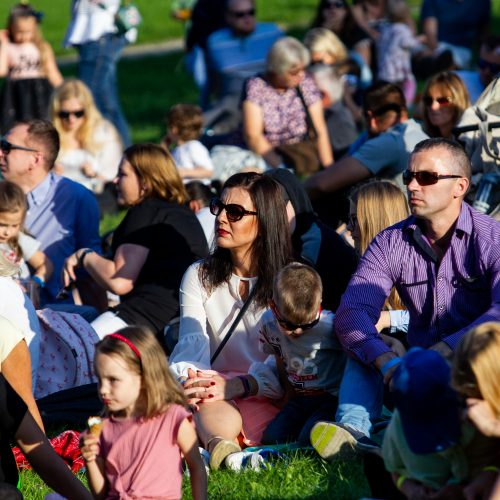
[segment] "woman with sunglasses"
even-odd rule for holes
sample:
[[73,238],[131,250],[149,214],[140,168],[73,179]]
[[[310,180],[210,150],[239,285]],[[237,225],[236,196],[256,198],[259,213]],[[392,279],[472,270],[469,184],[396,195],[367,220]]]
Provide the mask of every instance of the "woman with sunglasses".
[[94,102],[93,96],[87,86],[81,80],[71,79],[66,81],[53,94],[51,105],[51,119],[59,134],[61,143],[60,152],[56,162],[57,173],[80,183],[97,193],[101,193],[105,184],[111,182],[115,176],[123,149],[119,135],[114,126],[102,117]]
[[458,75],[453,72],[448,71],[441,72],[433,76],[426,82],[422,97],[424,130],[431,137],[436,137],[453,138],[452,130],[458,123],[463,113],[470,105],[470,101],[468,92],[464,84]]
[[207,244],[202,228],[195,215],[186,205],[188,196],[171,155],[162,147],[152,144],[139,144],[127,148],[121,161],[115,181],[119,204],[128,208],[127,214],[114,232],[111,247],[111,258],[102,257],[89,248],[82,248],[66,259],[63,271],[63,280],[66,287],[76,280],[78,268],[84,269],[101,288],[120,296],[120,303],[94,320],[92,326],[100,338],[129,325],[140,325],[148,328],[163,338],[163,330],[169,321],[179,313],[178,290],[183,275],[188,266],[207,254]]
[[[240,435],[246,445],[259,444],[264,429],[278,411],[264,396],[279,397],[276,380],[263,362],[266,357],[260,350],[258,325],[272,295],[273,278],[276,272],[290,261],[291,250],[286,210],[280,186],[270,177],[255,173],[240,173],[232,176],[225,183],[220,199],[211,200],[211,211],[216,217],[215,231],[216,237],[215,247],[207,258],[191,266],[184,276],[180,289],[181,315],[179,340],[170,357],[170,366],[184,386],[186,394],[196,409],[195,420],[200,442],[211,454],[211,468],[219,468],[229,454],[241,450],[235,439]],[[231,328],[233,333],[225,345],[226,335]],[[244,314],[238,318],[243,309]]]

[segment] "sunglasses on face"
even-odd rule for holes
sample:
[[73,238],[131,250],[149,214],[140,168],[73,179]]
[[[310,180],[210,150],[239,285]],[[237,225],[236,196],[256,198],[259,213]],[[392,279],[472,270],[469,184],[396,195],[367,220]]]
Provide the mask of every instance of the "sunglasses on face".
[[230,12],[231,15],[238,19],[240,19],[246,17],[251,17],[255,16],[256,10],[257,9],[248,9],[250,10],[242,11],[236,11]]
[[82,118],[85,114],[85,110],[81,109],[83,110],[71,111],[60,111],[58,114],[59,118],[65,120],[69,119],[72,114],[75,118]]
[[478,61],[478,65],[480,69],[489,69],[491,73],[495,75],[500,72],[500,64],[497,64],[489,62],[483,59],[479,59]]
[[430,96],[425,96],[423,99],[425,106],[430,107],[434,102],[438,103],[440,107],[443,106],[447,106],[451,105],[453,100],[452,97],[441,97],[433,98]]
[[37,150],[31,148],[20,146],[19,146],[12,144],[5,139],[2,138],[0,141],[0,149],[5,156],[6,156],[13,150],[19,150],[31,152],[37,152]]
[[299,329],[303,331],[310,329],[317,325],[320,319],[322,309],[320,305],[317,317],[311,322],[304,324],[296,324],[289,321],[282,317],[278,310],[274,300],[270,300],[269,305],[277,321],[281,327],[288,331],[292,332]]
[[422,186],[426,186],[435,184],[442,179],[447,179],[460,178],[463,176],[455,175],[441,175],[436,172],[423,171],[415,172],[409,170],[406,170],[402,173],[402,177],[404,185],[408,186],[415,177],[418,184]]
[[331,8],[340,9],[345,8],[345,4],[341,1],[331,1],[325,3],[324,8]]
[[215,216],[219,216],[225,209],[227,218],[231,222],[236,222],[242,219],[246,215],[257,215],[257,212],[253,211],[249,211],[240,205],[236,204],[225,204],[218,198],[212,198],[210,204],[210,212]]

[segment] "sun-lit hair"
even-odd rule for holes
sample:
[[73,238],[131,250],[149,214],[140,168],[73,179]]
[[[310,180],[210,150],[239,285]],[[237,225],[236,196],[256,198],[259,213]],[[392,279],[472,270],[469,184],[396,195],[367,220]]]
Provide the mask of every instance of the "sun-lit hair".
[[313,321],[317,316],[319,308],[321,304],[323,289],[321,279],[318,273],[310,266],[297,262],[292,262],[280,270],[276,275],[274,279],[273,294],[273,300],[278,306],[279,310],[287,320],[297,324],[304,324]]
[[140,354],[140,359],[130,346],[124,341],[108,335],[96,345],[95,358],[100,354],[119,357],[125,362],[127,369],[141,377],[141,391],[137,405],[143,418],[150,418],[165,412],[170,404],[186,405],[186,399],[182,389],[170,372],[166,356],[156,337],[149,329],[139,326],[128,326],[116,332],[128,340],[136,347]]
[[455,351],[453,359],[452,378],[452,384],[456,390],[465,396],[483,399],[489,403],[496,417],[500,419],[500,322],[486,322],[472,329],[465,335]]
[[43,153],[43,161],[46,170],[49,171],[54,167],[55,161],[59,152],[60,144],[59,134],[54,126],[49,120],[36,119],[25,121],[20,121],[15,124],[15,126],[26,126],[27,137],[25,141],[26,146],[41,152]]
[[39,26],[39,13],[28,3],[20,3],[11,8],[7,21],[7,32],[10,40],[13,42],[14,38],[14,33],[16,29],[16,23],[19,19],[28,18],[33,18],[35,22],[33,33],[33,38],[32,42],[37,48],[40,54],[41,72],[47,75],[48,71],[47,67],[48,53],[50,49],[49,44],[44,39]]
[[160,198],[172,203],[185,204],[189,199],[185,188],[174,161],[170,153],[160,146],[150,143],[143,143],[130,146],[125,150],[123,156],[131,165],[135,173],[144,184],[146,191],[145,198]]
[[304,40],[304,45],[308,48],[310,52],[325,52],[334,58],[335,63],[343,62],[348,56],[348,52],[345,46],[339,38],[331,30],[319,27],[321,28],[313,28],[306,33]]
[[[450,106],[453,111],[453,127],[457,124],[463,113],[470,105],[470,99],[468,91],[460,77],[455,73],[451,71],[443,71],[432,76],[426,81],[422,95],[422,101],[429,96],[430,90],[434,87],[439,87],[444,90],[445,94],[439,97],[451,97],[452,100]],[[434,126],[430,121],[429,114],[429,107],[423,105],[423,119],[425,132],[431,137],[439,137],[441,133],[438,127]]]
[[195,140],[199,138],[203,129],[203,115],[200,107],[190,104],[178,104],[171,107],[166,116],[167,127],[170,128],[175,127],[179,138],[184,141]]
[[70,149],[69,144],[70,135],[65,129],[59,114],[62,108],[64,102],[73,98],[79,101],[81,108],[85,113],[82,119],[82,124],[76,132],[76,138],[80,143],[83,149],[88,151],[96,155],[102,147],[98,137],[96,137],[95,131],[104,123],[114,136],[116,141],[121,142],[119,135],[115,128],[109,121],[105,120],[97,108],[92,94],[89,88],[81,80],[73,79],[68,79],[55,90],[52,96],[50,110],[51,119],[60,135],[61,150],[65,150]]
[[[258,234],[251,247],[252,260],[257,270],[257,286],[254,303],[261,307],[267,307],[268,301],[272,296],[274,274],[291,260],[292,251],[289,226],[286,213],[286,205],[283,198],[281,185],[269,176],[252,172],[234,174],[224,184],[223,191],[233,188],[241,188],[249,194],[257,214]],[[203,286],[210,294],[216,287],[229,282],[233,272],[233,265],[229,249],[216,246],[200,267],[200,275]]]
[[[384,229],[408,217],[410,213],[406,196],[399,187],[389,181],[381,180],[377,180],[364,184],[354,191],[350,198],[356,207],[356,214],[360,237],[359,243],[360,247],[360,254],[363,255],[371,242],[376,235]],[[386,302],[386,305],[393,309],[405,309],[397,292],[394,288]]]
[[307,49],[298,39],[291,37],[282,37],[275,42],[270,49],[267,56],[267,71],[276,75],[282,75],[295,66],[301,65],[305,67],[310,63],[310,57]]
[[[22,215],[21,220],[21,226],[22,228],[28,207],[26,196],[23,190],[17,185],[15,183],[4,180],[0,182],[0,213],[16,213],[21,212]],[[19,234],[16,234],[10,238],[7,242],[10,248],[14,251],[17,258],[19,259],[23,257],[21,249],[18,242]]]

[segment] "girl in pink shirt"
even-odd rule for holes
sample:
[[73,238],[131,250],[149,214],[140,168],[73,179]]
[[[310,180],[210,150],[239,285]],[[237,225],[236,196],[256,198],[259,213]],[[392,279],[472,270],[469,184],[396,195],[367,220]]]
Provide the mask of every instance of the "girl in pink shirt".
[[183,392],[170,373],[164,352],[152,333],[141,327],[128,327],[109,335],[97,344],[94,365],[99,384],[99,395],[105,407],[105,415],[100,432],[93,429],[82,436],[81,447],[82,455],[86,461],[89,486],[95,498],[119,499],[180,499],[182,479],[181,452],[185,459],[190,471],[192,495],[195,500],[207,498],[207,476],[198,448],[197,437]]

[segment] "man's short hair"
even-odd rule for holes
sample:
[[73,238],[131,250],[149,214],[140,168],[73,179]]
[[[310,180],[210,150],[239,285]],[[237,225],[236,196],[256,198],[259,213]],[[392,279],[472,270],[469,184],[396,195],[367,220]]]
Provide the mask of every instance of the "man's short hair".
[[402,90],[398,85],[383,81],[378,81],[370,86],[365,90],[363,107],[366,114],[368,111],[375,117],[381,117],[388,112],[393,111],[399,114],[407,111],[406,99]]
[[459,143],[446,138],[438,137],[423,140],[416,145],[410,157],[410,165],[415,154],[439,148],[443,148],[449,153],[451,160],[450,165],[452,173],[467,178],[470,182],[471,178],[471,162],[464,149]]
[[18,124],[27,126],[28,144],[35,149],[42,150],[47,170],[52,170],[59,152],[60,144],[59,134],[52,123],[50,121],[46,120],[35,119],[24,122]]
[[321,303],[323,290],[321,278],[317,272],[310,266],[297,262],[292,262],[280,270],[277,274],[274,280],[273,295],[274,300],[279,306],[279,310],[288,321],[300,324],[308,323],[316,318]]

